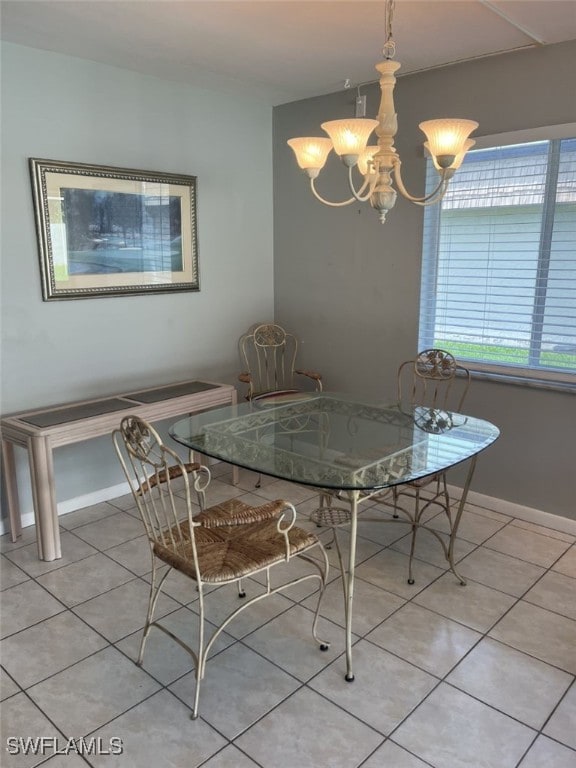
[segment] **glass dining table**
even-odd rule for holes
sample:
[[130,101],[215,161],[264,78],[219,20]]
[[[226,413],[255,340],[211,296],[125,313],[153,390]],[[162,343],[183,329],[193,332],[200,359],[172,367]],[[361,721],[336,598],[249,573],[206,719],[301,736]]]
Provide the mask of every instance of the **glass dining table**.
[[[454,542],[479,453],[492,444],[499,436],[499,429],[489,422],[472,416],[419,406],[385,405],[362,401],[348,395],[319,392],[282,395],[211,410],[179,420],[169,430],[172,438],[193,451],[262,474],[318,489],[319,505],[310,517],[319,525],[329,525],[334,531],[345,526],[349,534],[348,562],[339,555],[342,572],[346,634],[346,681],[354,680],[352,664],[352,617],[358,516],[369,500],[378,500],[386,489],[430,476],[464,462],[469,462],[468,472],[451,526],[445,555],[452,572],[465,585],[454,566]],[[383,518],[387,522],[397,522],[392,516]]]

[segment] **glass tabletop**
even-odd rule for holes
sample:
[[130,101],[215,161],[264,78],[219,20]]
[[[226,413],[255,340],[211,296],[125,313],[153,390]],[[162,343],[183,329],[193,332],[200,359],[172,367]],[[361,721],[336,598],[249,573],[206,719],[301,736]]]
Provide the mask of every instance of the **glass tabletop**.
[[491,423],[471,416],[418,406],[405,408],[397,405],[381,405],[359,402],[348,396],[328,393],[312,393],[308,396],[286,397],[263,400],[212,410],[180,420],[170,427],[170,434],[178,442],[205,455],[261,473],[294,482],[329,489],[354,490],[372,490],[414,480],[451,467],[482,451],[498,438],[500,430]]

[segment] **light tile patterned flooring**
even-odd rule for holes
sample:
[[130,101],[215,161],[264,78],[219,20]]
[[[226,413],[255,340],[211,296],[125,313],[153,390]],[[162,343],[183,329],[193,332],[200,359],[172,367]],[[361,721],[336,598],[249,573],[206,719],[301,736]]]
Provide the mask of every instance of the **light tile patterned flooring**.
[[[360,522],[354,624],[355,683],[344,682],[342,593],[337,568],[333,568],[322,609],[321,632],[333,645],[322,654],[309,635],[314,601],[308,581],[289,592],[259,603],[233,623],[217,644],[202,687],[199,720],[189,720],[193,683],[189,656],[165,635],[153,629],[142,669],[133,664],[145,613],[150,565],[147,545],[130,496],[61,516],[63,559],[50,563],[37,561],[33,526],[13,545],[5,535],[1,543],[2,631],[1,639],[2,766],[20,768],[42,764],[50,768],[106,767],[318,768],[576,768],[576,538],[469,504],[463,517],[457,549],[458,566],[469,582],[463,588],[446,569],[437,540],[425,531],[418,536],[415,586],[407,585],[407,526]],[[208,503],[237,494],[253,504],[282,496],[297,502],[302,522],[315,504],[313,491],[266,478],[258,490],[250,473],[242,473],[240,487],[231,486],[229,468],[217,464]],[[50,743],[42,755],[7,753],[7,737],[57,737],[56,749],[65,749],[68,738],[97,737],[106,748],[112,736],[123,740],[123,755],[55,755]],[[189,580],[171,573],[157,610],[177,632],[193,632],[197,626],[196,591]],[[234,589],[225,587],[212,596],[216,619],[238,602]],[[440,516],[430,524],[446,530]]]

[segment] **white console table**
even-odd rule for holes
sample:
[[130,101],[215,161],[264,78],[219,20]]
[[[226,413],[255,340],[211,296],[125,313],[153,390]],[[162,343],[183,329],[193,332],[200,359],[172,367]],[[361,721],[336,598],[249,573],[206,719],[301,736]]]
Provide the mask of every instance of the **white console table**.
[[53,462],[53,449],[66,445],[81,442],[111,433],[125,416],[133,414],[151,422],[195,413],[223,405],[236,404],[236,389],[231,385],[202,381],[187,381],[164,386],[133,391],[100,399],[68,403],[2,417],[2,454],[4,465],[5,492],[8,505],[11,534],[14,542],[21,533],[21,521],[14,455],[14,445],[27,449],[31,480],[37,537],[39,559],[50,561],[61,557],[61,553]]

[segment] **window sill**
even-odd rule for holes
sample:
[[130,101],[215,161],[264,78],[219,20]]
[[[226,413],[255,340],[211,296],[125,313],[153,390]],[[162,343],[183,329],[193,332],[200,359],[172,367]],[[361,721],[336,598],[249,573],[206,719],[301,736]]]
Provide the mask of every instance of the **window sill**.
[[500,383],[531,388],[562,392],[569,394],[576,395],[576,376],[574,382],[545,379],[532,378],[505,373],[475,369],[465,361],[462,362],[470,371],[472,378],[480,380],[489,380],[496,381]]

